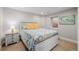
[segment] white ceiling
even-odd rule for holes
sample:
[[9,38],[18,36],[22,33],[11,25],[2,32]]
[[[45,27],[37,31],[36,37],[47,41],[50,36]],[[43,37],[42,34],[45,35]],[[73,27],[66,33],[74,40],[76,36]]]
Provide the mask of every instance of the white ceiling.
[[10,7],[10,8],[22,11],[34,14],[39,15],[49,15],[59,12],[73,8],[71,7]]

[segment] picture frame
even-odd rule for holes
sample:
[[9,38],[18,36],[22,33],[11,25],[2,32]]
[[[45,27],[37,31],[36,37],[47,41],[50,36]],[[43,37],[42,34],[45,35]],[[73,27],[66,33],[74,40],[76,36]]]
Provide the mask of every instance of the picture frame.
[[51,17],[51,21],[53,29],[54,28],[58,28],[59,26],[59,17],[57,16],[53,17]]
[[72,16],[63,16],[61,17],[59,22],[61,26],[62,25],[74,25],[75,23],[75,15],[70,15]]

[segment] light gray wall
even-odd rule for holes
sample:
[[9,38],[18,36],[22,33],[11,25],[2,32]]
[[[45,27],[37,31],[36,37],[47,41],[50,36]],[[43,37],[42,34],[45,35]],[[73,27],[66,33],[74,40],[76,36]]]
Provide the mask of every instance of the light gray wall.
[[1,49],[1,39],[3,31],[2,30],[3,22],[2,24],[3,20],[3,8],[0,8],[0,51]]
[[78,14],[76,15],[78,15],[77,26],[77,38],[78,42],[77,40],[78,46],[77,44],[78,50],[79,52],[79,6],[77,12],[78,10]]
[[1,31],[2,23],[1,25],[2,21],[1,17],[2,15],[2,9],[0,7],[0,20],[1,18],[0,23],[0,38],[1,36]]
[[59,25],[59,35],[63,37],[65,37],[69,39],[71,39],[77,41],[77,8],[73,8],[75,9],[72,9],[58,13],[55,14],[50,16],[51,17],[57,16],[61,17],[64,16],[75,15],[76,16],[75,19],[75,24],[73,25]]
[[3,20],[3,8],[0,8],[0,36],[2,36],[2,28],[3,22],[2,24]]
[[3,27],[4,35],[9,28],[10,30],[10,24],[9,23],[13,21],[14,22],[18,23],[19,22],[39,22],[40,25],[44,24],[40,21],[44,18],[43,17],[35,15],[30,14],[23,12],[11,9],[7,8],[4,8],[4,16]]

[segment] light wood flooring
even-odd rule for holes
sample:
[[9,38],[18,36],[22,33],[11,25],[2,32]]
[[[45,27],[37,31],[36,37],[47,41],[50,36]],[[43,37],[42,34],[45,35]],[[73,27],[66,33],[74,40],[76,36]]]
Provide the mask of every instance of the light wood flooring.
[[[53,47],[52,51],[77,51],[77,45],[74,43],[72,43],[67,41],[61,40],[60,39],[58,44],[54,49]],[[2,51],[27,51],[25,48],[25,47],[21,41],[15,44],[11,45],[10,45],[6,47],[4,47],[3,46]]]
[[4,47],[3,46],[2,51],[25,51],[26,50],[25,47],[21,41],[15,44],[10,45],[6,47]]
[[77,45],[78,44],[74,43],[67,41],[63,40],[59,40],[59,41],[58,45],[51,51],[77,51]]

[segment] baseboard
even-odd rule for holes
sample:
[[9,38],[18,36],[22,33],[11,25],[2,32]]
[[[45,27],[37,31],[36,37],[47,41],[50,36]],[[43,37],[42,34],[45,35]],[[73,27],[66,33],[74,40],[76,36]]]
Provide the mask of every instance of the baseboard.
[[74,40],[64,37],[58,37],[61,38],[63,40],[64,40],[74,43],[78,43],[76,42],[78,41]]

